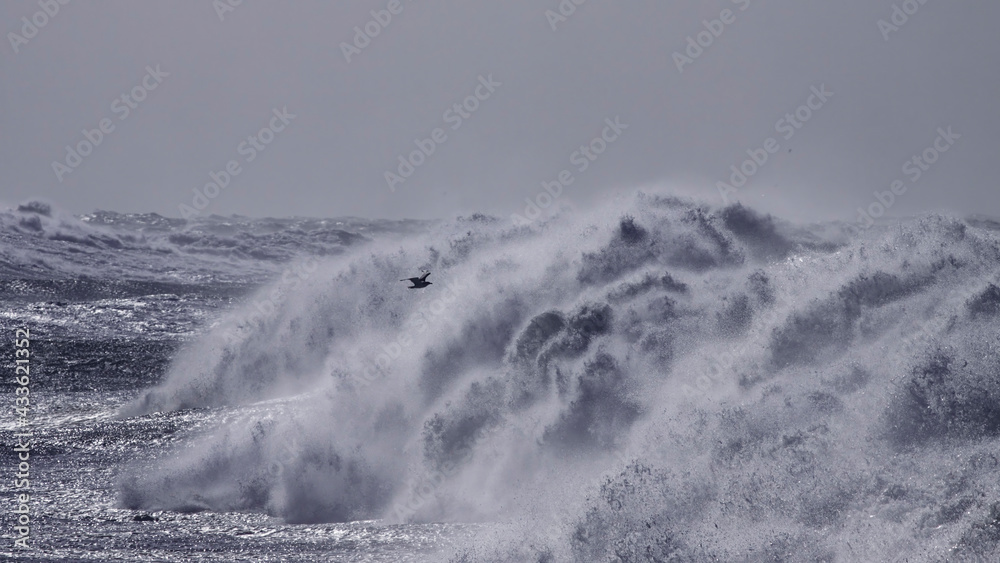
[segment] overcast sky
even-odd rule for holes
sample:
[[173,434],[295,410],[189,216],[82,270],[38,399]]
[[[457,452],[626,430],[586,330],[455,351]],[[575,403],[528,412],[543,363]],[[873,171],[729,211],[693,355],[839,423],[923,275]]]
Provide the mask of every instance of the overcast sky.
[[[192,206],[212,174],[237,165],[239,170],[201,212],[258,216],[448,217],[480,210],[509,218],[566,170],[562,202],[589,206],[606,194],[657,186],[721,204],[718,181],[730,182],[733,169],[772,140],[767,158],[730,197],[792,220],[852,219],[898,179],[907,190],[892,200],[888,214],[905,215],[931,210],[1000,214],[997,179],[1000,150],[1000,33],[1000,3],[993,1],[812,0],[586,0],[580,5],[560,0],[401,0],[272,2],[227,0],[154,1],[4,0],[0,5],[5,41],[0,50],[0,202],[11,204],[39,196],[77,214],[99,209],[181,216],[180,204]],[[435,150],[390,189],[385,172],[399,174],[399,156],[410,157],[419,138]],[[936,143],[948,152],[930,151],[917,179],[902,166]],[[91,152],[83,130],[99,130],[109,130]],[[795,127],[778,120],[797,111],[809,119]],[[573,152],[590,145],[594,159]],[[616,118],[628,129],[605,129]],[[66,145],[90,154],[68,156]],[[376,37],[357,36],[367,25]]]

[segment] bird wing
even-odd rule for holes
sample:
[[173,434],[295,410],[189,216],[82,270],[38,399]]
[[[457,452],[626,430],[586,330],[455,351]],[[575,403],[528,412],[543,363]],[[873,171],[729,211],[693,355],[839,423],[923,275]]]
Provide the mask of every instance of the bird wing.
[[424,282],[422,281],[426,281],[426,279],[430,274],[432,272],[425,272],[419,279],[419,281]]
[[409,278],[398,280],[401,281],[408,281],[412,283],[415,283],[421,280],[420,279],[415,277],[413,278]]

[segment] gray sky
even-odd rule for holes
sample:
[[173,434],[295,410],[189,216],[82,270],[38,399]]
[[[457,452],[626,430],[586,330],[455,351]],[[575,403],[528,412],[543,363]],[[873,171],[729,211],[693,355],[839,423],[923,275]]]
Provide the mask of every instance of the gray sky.
[[[577,205],[592,205],[602,195],[635,188],[663,186],[721,203],[717,186],[770,137],[774,151],[733,197],[792,220],[853,219],[897,178],[907,190],[889,205],[892,216],[937,209],[1000,215],[997,183],[1000,3],[993,1],[842,0],[586,1],[560,22],[545,13],[559,13],[560,0],[486,2],[399,0],[398,13],[361,49],[346,62],[342,47],[393,1],[271,2],[248,0],[219,17],[216,6],[238,1],[70,1],[50,18],[36,0],[0,2],[5,41],[0,50],[0,201],[10,204],[38,196],[78,214],[98,208],[174,215],[232,159],[240,171],[202,213],[284,216],[446,217],[479,210],[509,218],[566,169],[573,179],[558,199]],[[398,157],[418,150],[413,140],[430,138],[437,127],[446,137],[406,180],[389,189],[384,172],[397,172]],[[581,172],[571,155],[599,136],[616,115],[627,127],[604,151]],[[811,86],[834,92],[787,140],[777,121],[809,101]],[[961,136],[937,144],[948,149],[915,180],[902,169],[907,160],[934,145],[940,127]],[[114,129],[73,169],[65,146],[87,145],[82,129],[99,129],[103,120]],[[272,124],[279,129],[252,161],[247,138]],[[702,31],[703,51],[679,70],[677,58]],[[446,111],[464,100],[476,109],[460,122]],[[890,30],[894,5],[916,12]],[[483,100],[466,100],[490,74],[497,85],[478,89]],[[714,26],[717,38],[702,23],[724,15],[729,22]],[[141,102],[119,100],[138,86]],[[21,18],[43,23],[34,35]],[[287,126],[272,112],[287,107]],[[146,78],[148,66],[169,75]]]

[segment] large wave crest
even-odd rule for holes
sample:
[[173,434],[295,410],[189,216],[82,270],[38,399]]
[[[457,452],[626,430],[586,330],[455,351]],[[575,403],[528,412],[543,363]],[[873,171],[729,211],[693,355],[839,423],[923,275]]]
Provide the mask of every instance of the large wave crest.
[[[991,553],[1000,534],[996,441],[1000,431],[1000,367],[998,335],[1000,246],[993,231],[951,218],[930,216],[869,230],[796,228],[739,205],[716,209],[668,197],[641,194],[601,210],[517,227],[480,215],[436,226],[403,242],[373,243],[335,258],[299,265],[184,348],[163,383],[127,407],[125,415],[208,407],[241,407],[241,418],[154,466],[127,471],[120,486],[123,505],[143,509],[265,511],[295,522],[360,520],[502,520],[511,532],[478,545],[474,560],[677,560],[864,560]],[[433,271],[427,289],[410,291],[397,281],[422,269]]]

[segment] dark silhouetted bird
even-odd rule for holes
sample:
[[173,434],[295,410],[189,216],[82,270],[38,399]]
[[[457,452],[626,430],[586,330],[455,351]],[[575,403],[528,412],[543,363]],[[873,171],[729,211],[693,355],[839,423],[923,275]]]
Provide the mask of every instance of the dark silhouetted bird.
[[399,281],[409,281],[412,285],[408,289],[422,288],[432,284],[433,283],[425,280],[430,274],[432,272],[426,272],[421,277],[406,278]]

